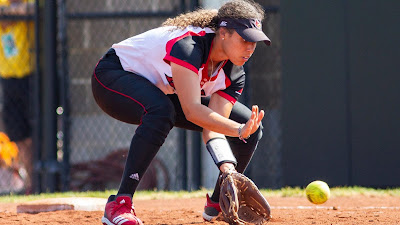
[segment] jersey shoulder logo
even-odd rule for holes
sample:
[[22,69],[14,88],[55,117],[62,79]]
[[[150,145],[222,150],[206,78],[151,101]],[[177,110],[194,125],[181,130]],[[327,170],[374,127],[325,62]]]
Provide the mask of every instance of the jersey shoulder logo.
[[167,81],[168,81],[169,85],[175,89],[172,77],[169,77],[168,75],[164,73],[165,76]]

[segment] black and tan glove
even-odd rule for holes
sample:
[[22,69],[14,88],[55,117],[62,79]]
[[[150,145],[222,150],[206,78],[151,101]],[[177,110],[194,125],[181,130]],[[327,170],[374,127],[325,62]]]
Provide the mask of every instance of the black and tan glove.
[[236,225],[253,224],[257,225],[266,224],[271,217],[270,207],[268,202],[260,192],[254,182],[241,173],[230,171],[222,174],[222,179],[220,196],[220,200],[219,200],[222,213],[226,222],[230,224]]

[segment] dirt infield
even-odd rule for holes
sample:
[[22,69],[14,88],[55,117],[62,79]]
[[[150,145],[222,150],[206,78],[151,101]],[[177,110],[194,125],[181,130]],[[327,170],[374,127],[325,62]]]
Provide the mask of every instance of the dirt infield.
[[[358,225],[387,224],[389,225],[400,224],[400,197],[380,197],[359,196],[355,197],[334,197],[324,204],[319,206],[313,205],[304,198],[285,198],[275,197],[267,198],[272,208],[272,213],[273,219],[268,223],[272,225],[293,224],[299,225],[308,224],[332,224],[349,225],[353,224]],[[226,225],[227,223],[220,221],[208,222],[204,222],[201,216],[205,198],[195,198],[193,199],[167,200],[134,200],[138,216],[143,220],[145,224],[172,225],[185,224]],[[72,224],[87,225],[97,225],[101,224],[100,219],[103,213],[102,211],[75,211],[69,210],[34,214],[16,213],[16,204],[0,203],[0,224],[23,225],[39,224],[46,225]]]

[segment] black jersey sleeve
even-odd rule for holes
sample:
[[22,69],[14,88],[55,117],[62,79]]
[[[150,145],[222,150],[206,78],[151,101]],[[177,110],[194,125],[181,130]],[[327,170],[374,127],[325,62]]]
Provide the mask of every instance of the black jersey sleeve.
[[245,72],[243,66],[236,66],[229,61],[224,65],[223,69],[227,77],[226,85],[226,89],[218,91],[217,93],[228,100],[233,104],[237,101],[241,94],[243,90],[245,83]]
[[164,59],[167,63],[172,62],[187,68],[191,70],[197,74],[202,65],[206,62],[204,62],[205,55],[209,55],[207,54],[208,49],[205,48],[201,38],[197,36],[188,35],[180,39],[176,39],[170,40],[167,44],[167,51],[166,55]]

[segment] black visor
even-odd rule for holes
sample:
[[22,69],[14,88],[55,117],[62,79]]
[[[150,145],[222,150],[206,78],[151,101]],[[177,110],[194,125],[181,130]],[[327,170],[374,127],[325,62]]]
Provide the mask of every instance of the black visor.
[[224,27],[232,29],[235,29],[238,34],[244,39],[247,41],[251,42],[255,42],[264,41],[265,44],[270,45],[271,41],[270,40],[262,30],[262,25],[260,20],[256,19],[243,19],[225,18],[221,18],[219,21],[219,27]]

